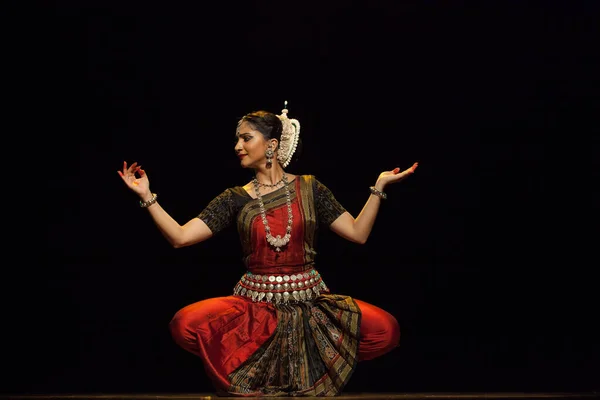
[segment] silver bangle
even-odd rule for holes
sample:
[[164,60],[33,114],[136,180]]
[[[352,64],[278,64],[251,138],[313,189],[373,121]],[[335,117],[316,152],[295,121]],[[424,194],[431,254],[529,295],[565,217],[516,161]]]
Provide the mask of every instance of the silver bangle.
[[372,194],[377,196],[384,200],[387,199],[387,194],[383,192],[378,190],[375,186],[371,186],[369,189]]
[[156,193],[152,193],[152,198],[147,201],[144,202],[140,201],[140,207],[145,208],[149,207],[150,206],[156,202],[157,200],[158,195]]

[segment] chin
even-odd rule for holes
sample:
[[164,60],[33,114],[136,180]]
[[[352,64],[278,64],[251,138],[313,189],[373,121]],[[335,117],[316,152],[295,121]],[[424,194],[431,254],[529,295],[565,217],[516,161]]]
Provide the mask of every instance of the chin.
[[243,168],[248,168],[251,166],[247,163],[243,161],[245,160],[240,160],[240,166]]

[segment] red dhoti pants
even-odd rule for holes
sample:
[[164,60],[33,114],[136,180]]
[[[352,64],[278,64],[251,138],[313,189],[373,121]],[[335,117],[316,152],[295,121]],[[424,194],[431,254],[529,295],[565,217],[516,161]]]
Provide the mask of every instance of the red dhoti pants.
[[[271,304],[259,303],[237,296],[226,296],[203,300],[189,305],[179,310],[170,321],[169,328],[175,342],[185,350],[202,358],[207,372],[217,387],[226,388],[228,383],[225,377],[241,365],[253,353],[271,337],[277,325],[276,312]],[[358,349],[358,361],[370,360],[385,354],[399,345],[400,329],[396,318],[386,311],[366,302],[354,299],[360,310],[360,337]],[[218,342],[211,344],[212,337],[217,338]],[[207,361],[218,359],[218,363]]]

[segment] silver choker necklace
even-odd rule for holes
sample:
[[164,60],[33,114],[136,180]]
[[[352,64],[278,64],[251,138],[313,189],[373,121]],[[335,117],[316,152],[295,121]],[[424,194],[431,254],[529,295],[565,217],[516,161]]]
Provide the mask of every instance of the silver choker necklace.
[[277,182],[273,184],[266,184],[258,182],[259,187],[273,188],[277,186],[284,181],[284,178],[285,174],[284,174],[281,179]]
[[285,236],[277,235],[276,237],[272,237],[266,216],[266,212],[260,191],[260,185],[256,177],[253,180],[255,193],[259,204],[262,220],[266,233],[266,239],[269,244],[274,247],[277,252],[280,252],[282,247],[283,247],[289,243],[291,237],[291,233],[293,218],[291,203],[291,196],[286,175],[284,172],[282,179],[286,193],[286,199],[288,214],[288,221]]

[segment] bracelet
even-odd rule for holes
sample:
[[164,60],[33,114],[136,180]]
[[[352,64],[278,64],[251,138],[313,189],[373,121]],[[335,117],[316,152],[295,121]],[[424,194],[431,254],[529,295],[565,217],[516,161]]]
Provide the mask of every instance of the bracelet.
[[372,194],[377,196],[384,200],[387,199],[387,194],[383,192],[378,190],[375,186],[371,186],[369,189]]
[[140,201],[139,203],[141,208],[146,208],[150,206],[156,202],[157,200],[158,195],[156,193],[152,193],[152,197],[153,196],[150,200],[144,202]]

